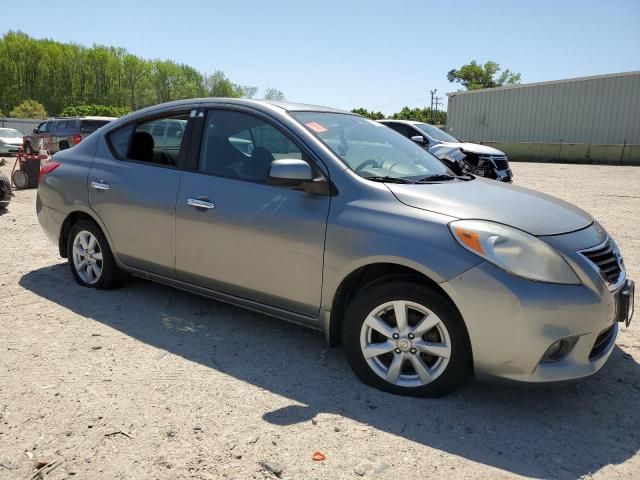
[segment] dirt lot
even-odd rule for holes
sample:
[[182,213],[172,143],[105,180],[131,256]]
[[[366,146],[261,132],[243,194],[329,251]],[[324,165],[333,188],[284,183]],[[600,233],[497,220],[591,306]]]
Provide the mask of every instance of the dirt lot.
[[[327,350],[322,334],[142,280],[131,280],[124,288],[106,293],[77,287],[66,265],[41,231],[34,212],[35,190],[18,191],[8,210],[0,216],[0,479],[32,478],[36,463],[60,461],[46,479],[145,479],[276,478],[264,466],[266,462],[285,479],[385,478],[578,478],[640,478],[640,314],[629,329],[622,329],[613,356],[600,373],[578,384],[529,388],[482,385],[471,381],[449,398],[430,400],[400,398],[365,387],[352,375],[340,350]],[[564,198],[591,212],[616,238],[623,251],[630,276],[640,280],[640,168],[626,167],[514,164],[516,182]],[[310,458],[315,450],[325,453],[325,461],[315,462]]]

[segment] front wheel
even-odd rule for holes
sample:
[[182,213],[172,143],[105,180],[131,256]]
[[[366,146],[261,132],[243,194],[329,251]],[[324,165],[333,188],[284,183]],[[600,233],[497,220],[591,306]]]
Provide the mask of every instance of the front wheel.
[[72,228],[68,238],[67,250],[69,265],[73,276],[80,285],[98,289],[109,289],[117,287],[124,278],[124,274],[117,265],[104,235],[99,227],[92,221],[80,220]]
[[407,282],[379,283],[359,293],[348,307],[343,327],[343,344],[350,366],[363,382],[384,391],[402,395],[428,397],[438,397],[448,394],[469,376],[471,363],[471,352],[467,332],[460,314],[452,303],[440,293],[423,285]]

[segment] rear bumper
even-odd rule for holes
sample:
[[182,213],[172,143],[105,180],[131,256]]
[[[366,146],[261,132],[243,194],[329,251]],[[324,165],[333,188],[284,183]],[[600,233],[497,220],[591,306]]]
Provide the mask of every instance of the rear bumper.
[[[596,373],[607,361],[615,345],[618,327],[615,317],[615,292],[592,289],[584,285],[555,285],[532,281],[514,276],[488,263],[484,263],[441,285],[456,303],[467,325],[473,352],[475,374],[478,379],[537,383],[565,381],[582,378]],[[562,339],[576,340],[573,349],[561,360],[551,363],[541,363],[543,356],[552,343]],[[599,349],[594,352],[597,340]]]
[[36,199],[36,211],[38,220],[46,235],[54,244],[58,245],[62,226],[66,216],[64,214],[44,205],[41,200],[39,192]]

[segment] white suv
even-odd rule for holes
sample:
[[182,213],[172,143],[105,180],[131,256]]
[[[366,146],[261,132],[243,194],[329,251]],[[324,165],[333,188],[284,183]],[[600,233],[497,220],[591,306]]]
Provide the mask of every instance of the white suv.
[[444,162],[458,174],[470,173],[504,182],[512,183],[513,177],[506,154],[500,150],[484,145],[472,143],[462,142],[440,129],[432,125],[420,122],[403,120],[382,120],[378,121],[417,143]]

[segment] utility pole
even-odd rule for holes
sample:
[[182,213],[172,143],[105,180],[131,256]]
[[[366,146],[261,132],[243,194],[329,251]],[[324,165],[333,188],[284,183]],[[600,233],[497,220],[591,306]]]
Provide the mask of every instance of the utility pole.
[[437,105],[438,97],[436,96],[437,92],[437,89],[435,89],[430,91],[431,97],[430,111],[431,121],[432,125],[434,121],[433,110],[434,112],[434,99],[436,104],[436,108],[437,110]]
[[[443,103],[438,101],[443,98],[441,97],[437,97],[436,95],[435,100],[435,111],[437,115],[438,109],[438,105],[443,105]],[[436,118],[437,120],[437,116],[436,114]],[[432,121],[433,123],[433,120]]]

